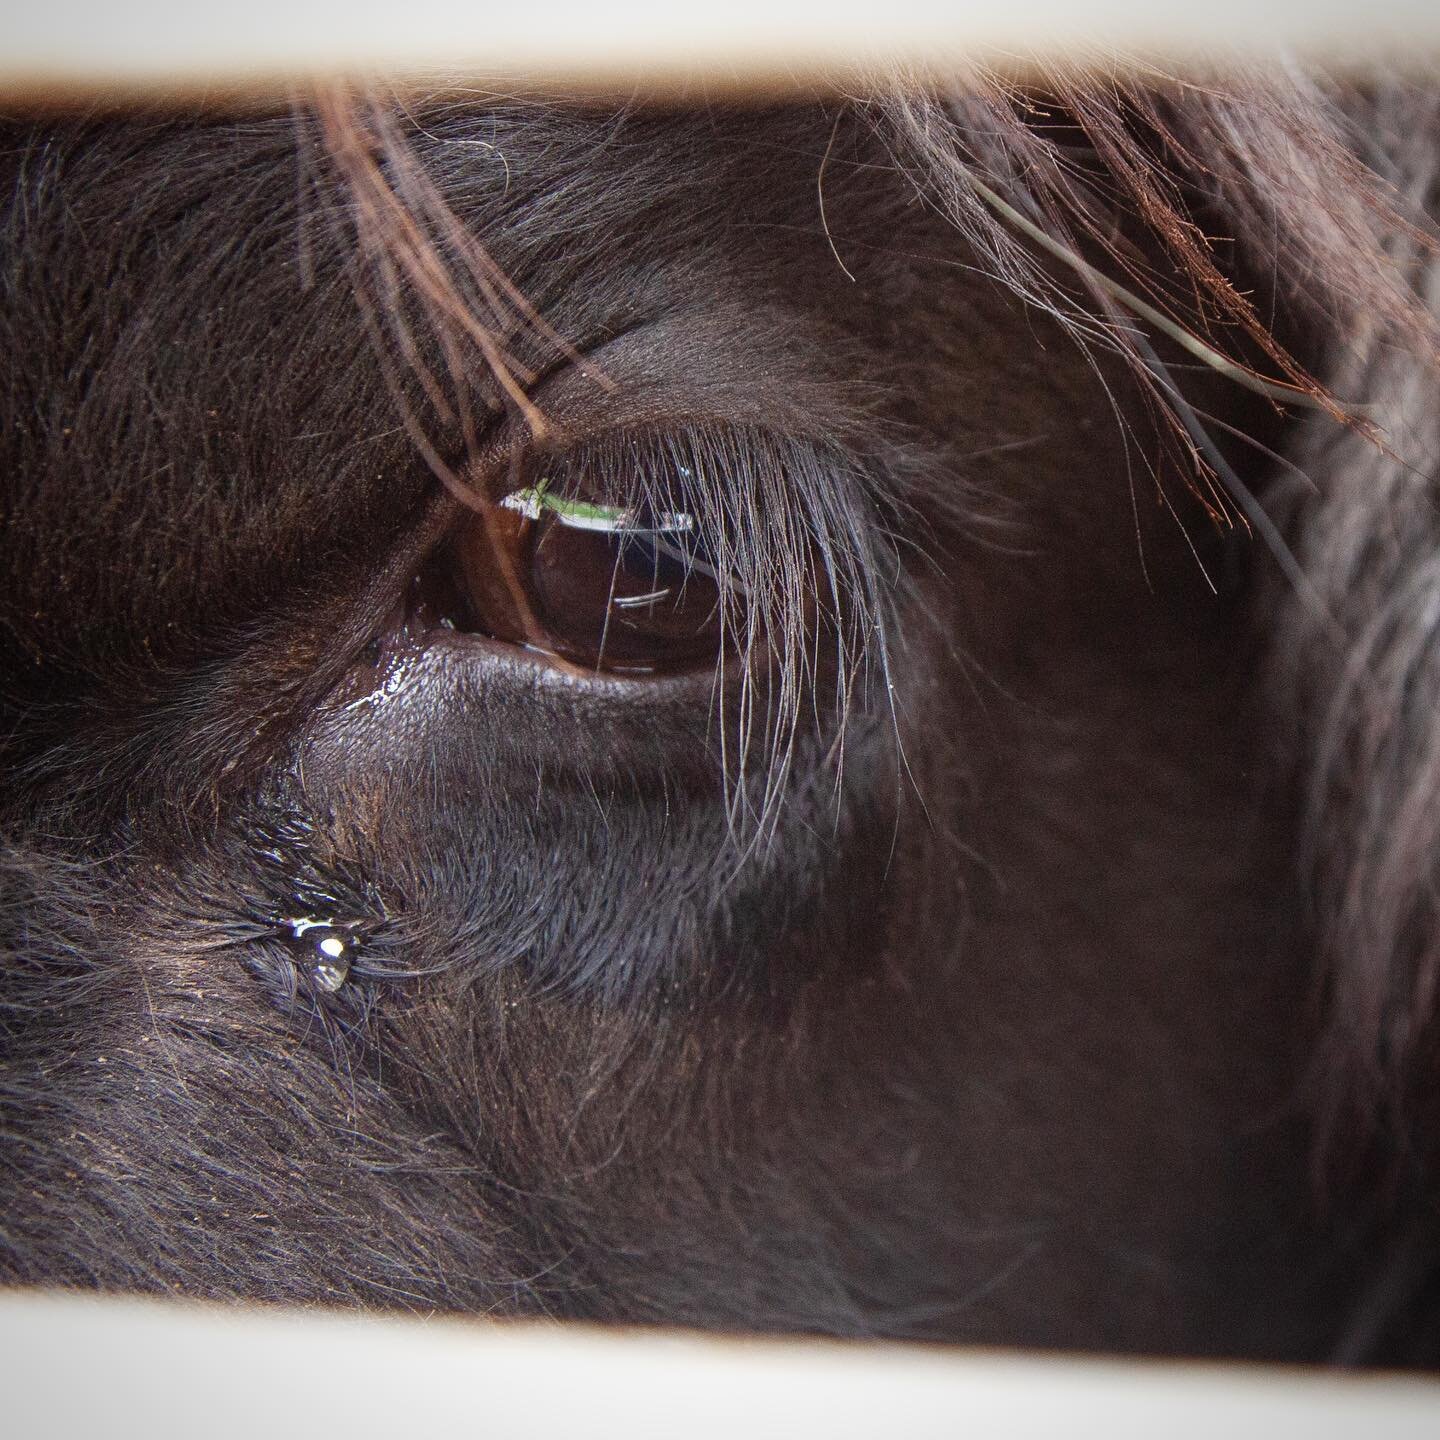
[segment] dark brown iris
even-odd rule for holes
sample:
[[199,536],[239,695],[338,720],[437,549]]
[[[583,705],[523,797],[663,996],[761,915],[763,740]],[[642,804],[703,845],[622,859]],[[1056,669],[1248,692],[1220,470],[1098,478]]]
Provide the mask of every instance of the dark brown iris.
[[537,523],[530,555],[530,571],[538,617],[560,651],[580,663],[610,670],[674,670],[714,659],[722,642],[720,586],[692,533],[646,529],[641,515],[634,530],[599,532],[568,527],[558,517],[547,516]]
[[[713,664],[724,642],[722,615],[723,582],[694,528],[677,528],[673,515],[651,516],[641,509],[624,530],[579,529],[548,510],[532,522],[507,511],[492,511],[490,530],[480,516],[469,517],[428,566],[418,588],[428,620],[555,654],[581,667],[617,673],[673,672]],[[729,603],[738,598],[732,582]]]

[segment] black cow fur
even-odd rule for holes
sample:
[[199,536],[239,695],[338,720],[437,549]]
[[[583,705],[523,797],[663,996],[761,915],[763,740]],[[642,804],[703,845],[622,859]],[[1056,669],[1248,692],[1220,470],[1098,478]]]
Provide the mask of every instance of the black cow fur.
[[[0,833],[0,1277],[9,1282],[300,1302],[1173,1353],[1434,1364],[1440,1344],[1436,988],[1440,981],[1440,522],[1437,518],[1436,103],[1413,81],[1353,86],[1279,73],[1192,86],[1076,79],[761,106],[607,107],[480,95],[304,99],[290,113],[15,115],[3,127]],[[522,471],[641,497],[688,471],[684,498],[748,595],[719,675],[593,676],[506,642],[423,629],[406,597]],[[1261,397],[1181,347],[1176,328],[1292,390],[1288,404]],[[325,918],[348,947],[349,975],[330,989],[296,916]],[[1171,317],[1138,319],[1117,284]]]

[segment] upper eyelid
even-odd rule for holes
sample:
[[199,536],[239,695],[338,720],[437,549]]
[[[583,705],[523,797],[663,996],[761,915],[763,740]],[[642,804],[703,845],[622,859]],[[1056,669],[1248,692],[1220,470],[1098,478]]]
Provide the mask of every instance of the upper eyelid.
[[705,430],[751,431],[778,444],[848,453],[855,462],[875,438],[877,389],[873,371],[854,356],[840,366],[823,336],[811,334],[797,315],[747,304],[741,321],[724,309],[686,307],[661,317],[616,317],[609,326],[592,326],[583,338],[571,336],[579,360],[560,363],[542,374],[528,395],[545,428],[538,444],[525,418],[512,411],[487,430],[478,451],[467,459],[474,474],[499,475],[519,456],[537,449],[563,453],[590,447],[613,434]]

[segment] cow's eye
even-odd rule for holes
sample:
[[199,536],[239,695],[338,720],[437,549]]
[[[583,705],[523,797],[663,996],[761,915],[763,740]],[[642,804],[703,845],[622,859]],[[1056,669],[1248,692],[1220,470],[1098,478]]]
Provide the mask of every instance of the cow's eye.
[[579,662],[613,670],[675,668],[713,660],[723,640],[721,577],[709,562],[703,544],[693,531],[666,528],[663,517],[640,513],[631,528],[607,532],[577,528],[550,514],[538,521],[530,553],[530,571],[540,622],[559,650]]
[[744,587],[715,563],[698,517],[685,509],[649,502],[630,505],[605,503],[594,496],[556,492],[543,480],[507,494],[487,515],[468,514],[425,568],[418,587],[430,621],[458,631],[477,633],[555,655],[576,666],[619,674],[669,672],[712,666],[736,624]]

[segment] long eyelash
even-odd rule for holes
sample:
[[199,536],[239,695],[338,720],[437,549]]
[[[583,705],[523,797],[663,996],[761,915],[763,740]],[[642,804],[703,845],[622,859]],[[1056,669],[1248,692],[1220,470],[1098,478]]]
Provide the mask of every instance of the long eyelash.
[[[882,515],[894,503],[894,477],[861,468],[837,447],[797,444],[754,429],[711,425],[660,434],[613,436],[546,468],[551,487],[562,495],[582,494],[612,503],[617,517],[627,512],[689,516],[718,576],[722,645],[717,691],[738,667],[738,693],[732,721],[719,729],[729,825],[743,853],[770,837],[781,806],[807,702],[819,729],[832,733],[835,756],[842,756],[847,717],[888,665],[885,641],[895,597],[896,554]],[[833,671],[833,690],[822,694],[824,672]]]

